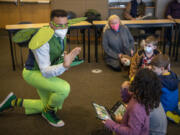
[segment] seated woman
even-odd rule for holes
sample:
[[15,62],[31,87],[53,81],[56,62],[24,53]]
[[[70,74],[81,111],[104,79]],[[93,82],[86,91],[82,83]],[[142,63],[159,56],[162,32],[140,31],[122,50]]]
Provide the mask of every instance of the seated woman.
[[[153,13],[147,13],[146,15],[146,7],[145,3],[141,0],[132,0],[127,4],[124,14],[125,19],[130,20],[144,20],[153,19],[157,19],[156,17],[151,14]],[[141,28],[140,31],[140,33],[144,35],[142,38],[146,38],[144,37],[145,35],[143,34],[155,34],[156,30],[160,29],[158,28]],[[133,30],[130,31],[134,34],[132,35],[136,35],[137,31],[138,30],[133,31]]]
[[124,13],[124,17],[128,20],[138,20],[142,19],[142,18],[145,14],[145,9],[146,7],[144,2],[141,1],[143,0],[131,0],[127,5]]
[[105,52],[105,61],[107,65],[118,71],[122,70],[121,69],[121,63],[126,66],[129,66],[130,64],[130,56],[133,56],[134,50],[134,40],[130,32],[126,26],[122,25],[119,16],[115,15],[111,15],[109,18],[107,23],[104,29],[103,40],[103,48]]

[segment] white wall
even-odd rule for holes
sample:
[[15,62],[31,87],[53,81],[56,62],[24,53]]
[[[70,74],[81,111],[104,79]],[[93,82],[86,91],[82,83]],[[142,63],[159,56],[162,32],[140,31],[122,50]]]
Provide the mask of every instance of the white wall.
[[168,3],[172,1],[173,0],[156,0],[156,9],[155,14],[157,18],[161,19],[165,18],[165,14],[167,7]]

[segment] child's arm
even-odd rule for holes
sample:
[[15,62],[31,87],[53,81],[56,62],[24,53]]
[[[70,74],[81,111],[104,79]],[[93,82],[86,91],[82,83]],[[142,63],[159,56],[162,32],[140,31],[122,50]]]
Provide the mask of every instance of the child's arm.
[[141,132],[142,125],[146,124],[145,123],[144,117],[141,114],[141,113],[138,108],[134,111],[131,111],[129,114],[128,122],[127,125],[123,124],[120,124],[115,122],[111,120],[106,120],[105,123],[105,127],[118,134],[125,135],[137,135],[141,134],[142,130]]
[[[121,124],[122,120],[122,116],[119,114],[117,115],[115,115],[115,121],[120,124]],[[103,124],[107,123],[105,122],[110,119],[106,119],[108,120],[103,120],[102,122]]]
[[121,123],[122,122],[122,118],[121,114],[117,114],[116,116],[115,114],[115,118],[116,122]]

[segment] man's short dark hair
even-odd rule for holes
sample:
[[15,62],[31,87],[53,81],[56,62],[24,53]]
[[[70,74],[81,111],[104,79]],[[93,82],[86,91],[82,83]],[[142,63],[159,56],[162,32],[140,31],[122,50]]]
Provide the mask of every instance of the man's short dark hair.
[[50,17],[51,21],[54,17],[67,17],[67,12],[65,10],[59,9],[54,9],[56,10],[52,10],[51,13]]

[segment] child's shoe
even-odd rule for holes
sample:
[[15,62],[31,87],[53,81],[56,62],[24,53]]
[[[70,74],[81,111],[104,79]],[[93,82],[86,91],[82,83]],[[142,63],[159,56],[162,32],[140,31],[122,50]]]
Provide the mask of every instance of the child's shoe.
[[61,120],[56,116],[55,111],[51,110],[46,110],[44,109],[42,113],[42,115],[52,126],[57,127],[61,127],[65,125],[66,124],[62,121],[64,120]]
[[12,91],[10,94],[9,92],[9,94],[0,105],[0,112],[2,112],[7,109],[12,108],[11,102],[13,102],[11,101],[16,99],[16,97]]
[[177,124],[179,124],[180,122],[180,116],[172,113],[173,112],[167,111],[166,114],[167,118]]

